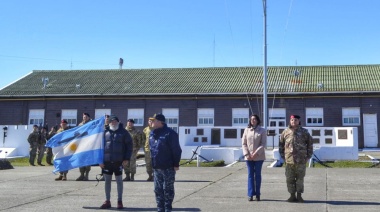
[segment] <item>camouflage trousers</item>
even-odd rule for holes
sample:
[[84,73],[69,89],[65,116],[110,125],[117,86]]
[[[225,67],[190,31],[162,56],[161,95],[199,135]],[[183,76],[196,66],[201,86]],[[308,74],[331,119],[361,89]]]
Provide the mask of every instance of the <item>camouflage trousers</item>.
[[285,172],[286,180],[288,191],[290,193],[303,193],[304,191],[304,179],[306,172],[306,164],[286,164]]
[[127,164],[124,168],[125,174],[135,174],[136,172],[136,162],[137,154],[139,150],[134,148],[132,152],[132,155],[128,163]]
[[48,147],[47,146],[46,155],[47,153],[46,158],[46,162],[49,164],[53,163],[52,162],[53,153],[52,152],[52,148]]
[[29,155],[29,162],[32,166],[32,164],[34,165],[35,160],[37,153],[37,147],[38,147],[36,142],[30,144]]
[[145,151],[145,150],[144,148],[145,159],[146,167],[146,171],[149,175],[153,174],[152,164],[150,151]]
[[158,211],[166,211],[164,212],[172,211],[172,203],[174,199],[175,193],[174,188],[175,176],[176,172],[173,167],[169,169],[154,169],[154,189]]
[[79,167],[79,170],[82,175],[84,175],[86,171],[87,172],[90,172],[91,168],[91,166],[86,166],[82,167]]
[[45,149],[45,144],[38,144],[37,149],[37,155],[38,155],[37,159],[37,163],[40,164],[42,161],[44,155]]

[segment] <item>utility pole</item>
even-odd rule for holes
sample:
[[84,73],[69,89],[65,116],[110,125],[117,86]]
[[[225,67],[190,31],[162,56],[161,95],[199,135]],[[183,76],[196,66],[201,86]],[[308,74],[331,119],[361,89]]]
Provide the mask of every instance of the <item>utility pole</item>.
[[267,23],[266,16],[267,18],[266,8],[267,10],[266,0],[263,0],[263,10],[264,28],[263,43],[264,41],[263,48],[264,54],[263,77],[263,83],[264,81],[263,88],[263,126],[265,130],[267,130],[268,120],[267,96],[267,29],[266,27]]

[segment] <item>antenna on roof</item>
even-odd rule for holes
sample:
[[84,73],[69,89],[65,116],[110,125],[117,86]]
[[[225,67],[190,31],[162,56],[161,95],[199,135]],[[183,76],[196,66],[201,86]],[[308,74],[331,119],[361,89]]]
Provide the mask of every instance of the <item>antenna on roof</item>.
[[121,71],[123,64],[123,59],[121,57],[119,60],[119,68]]
[[46,87],[49,82],[49,78],[47,77],[43,77],[42,80],[43,85],[43,89],[46,89]]
[[[294,70],[294,76],[298,77],[301,73],[297,68]],[[295,64],[296,62],[295,66],[297,67],[297,59],[296,61]]]

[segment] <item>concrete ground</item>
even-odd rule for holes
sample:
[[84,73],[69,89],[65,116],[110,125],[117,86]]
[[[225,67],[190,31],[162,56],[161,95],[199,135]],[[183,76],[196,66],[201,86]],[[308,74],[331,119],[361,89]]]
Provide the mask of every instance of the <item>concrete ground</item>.
[[[305,203],[289,203],[285,201],[289,197],[285,181],[284,168],[263,168],[263,175],[261,202],[248,202],[247,195],[247,170],[244,162],[239,162],[230,167],[218,168],[180,168],[176,176],[175,189],[176,193],[173,205],[175,211],[205,211],[210,212],[235,211],[316,211],[314,212],[380,211],[380,169],[369,169],[308,168],[305,180],[305,191],[304,195]],[[50,166],[38,167],[15,167],[14,169],[0,170],[0,211],[55,211],[96,211],[105,199],[104,190],[104,183],[95,181],[95,175],[100,173],[100,167],[92,167],[90,174],[90,181],[84,182],[74,181],[79,175],[79,169],[71,170],[68,175],[68,181],[54,181],[55,175],[51,173],[54,168]],[[122,211],[156,211],[155,197],[153,191],[153,182],[146,182],[145,167],[138,167],[135,182],[124,182],[124,190],[123,201],[125,207]],[[111,198],[112,208],[107,210],[116,210],[116,182],[112,182]],[[265,165],[269,165],[269,160]]]

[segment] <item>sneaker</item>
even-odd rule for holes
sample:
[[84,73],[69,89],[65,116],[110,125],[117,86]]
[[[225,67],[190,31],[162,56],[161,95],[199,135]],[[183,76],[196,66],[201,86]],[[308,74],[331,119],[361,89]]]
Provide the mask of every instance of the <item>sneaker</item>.
[[117,205],[117,209],[123,209],[123,205],[122,201],[118,201]]
[[46,166],[44,164],[40,163],[37,164],[40,166]]
[[111,204],[110,201],[105,201],[100,207],[100,209],[106,209],[111,208]]

